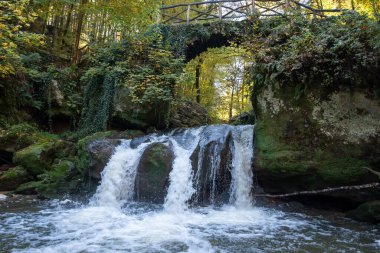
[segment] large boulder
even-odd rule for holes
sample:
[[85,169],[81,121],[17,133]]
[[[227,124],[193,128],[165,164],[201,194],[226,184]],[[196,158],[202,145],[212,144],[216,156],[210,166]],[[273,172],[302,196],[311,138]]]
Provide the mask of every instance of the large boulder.
[[52,163],[53,157],[47,154],[50,149],[51,149],[55,142],[46,142],[44,143],[40,143],[29,146],[15,153],[13,159],[13,163],[20,165],[27,169],[30,174],[35,176],[43,173],[50,167],[48,166]]
[[19,186],[24,183],[28,182],[31,178],[31,177],[27,170],[20,166],[15,167],[11,168],[4,172],[0,172],[0,191],[9,191],[14,190]]
[[[357,185],[375,182],[379,179],[369,169],[375,171],[380,169],[380,100],[375,95],[370,88],[361,87],[356,89],[344,87],[327,88],[322,86],[313,86],[300,92],[298,85],[277,85],[264,86],[254,91],[253,102],[257,120],[256,131],[255,170],[259,185],[268,193],[282,193],[306,190],[315,190],[330,187],[346,185]],[[378,189],[368,189],[365,194],[342,194],[334,193],[333,197],[352,201],[353,205],[380,197]]]
[[51,139],[55,139],[55,136],[48,134],[40,132],[35,127],[28,124],[20,124],[11,126],[7,129],[0,129],[0,150],[8,152],[13,153],[29,146],[36,143],[40,143],[50,141]]
[[180,101],[177,105],[173,111],[173,115],[171,115],[169,124],[171,128],[185,128],[201,126],[210,123],[210,118],[206,109],[199,104],[195,102],[189,101]]
[[356,220],[361,221],[375,223],[380,223],[380,201],[370,201],[372,202],[367,202],[361,205],[347,214],[347,216]]
[[167,114],[169,107],[167,104],[163,103],[152,107],[147,104],[149,103],[141,104],[137,104],[132,102],[133,98],[128,88],[124,87],[118,87],[115,93],[113,100],[113,110],[111,120],[111,124],[114,128],[122,130],[129,129],[137,129],[145,131],[151,127],[162,128],[160,129],[166,128],[165,123],[165,116]]
[[148,146],[144,151],[140,159],[140,162],[138,166],[135,184],[135,198],[139,201],[149,202],[156,203],[163,203],[166,195],[169,179],[169,174],[172,168],[172,164],[174,159],[174,155],[167,143],[155,143]]
[[88,166],[88,175],[93,178],[100,179],[101,177],[101,173],[111,157],[117,145],[119,145],[120,141],[116,139],[102,139],[98,140],[95,140],[89,143],[87,147],[87,150],[90,157],[90,160]]

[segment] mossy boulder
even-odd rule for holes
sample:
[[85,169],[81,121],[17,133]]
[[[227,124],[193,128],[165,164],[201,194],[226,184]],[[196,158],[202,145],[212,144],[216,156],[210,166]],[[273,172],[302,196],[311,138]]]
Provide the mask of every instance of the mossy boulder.
[[64,160],[58,160],[51,166],[50,170],[42,174],[38,175],[37,180],[28,182],[21,185],[15,190],[16,193],[27,194],[37,194],[42,197],[51,198],[62,196],[63,194],[67,194],[75,192],[79,187],[82,181],[82,174],[78,172],[75,167],[75,163],[72,161],[62,159]]
[[13,159],[13,163],[18,164],[22,166],[27,169],[29,173],[35,176],[41,174],[50,168],[48,167],[52,162],[53,157],[49,156],[48,152],[53,146],[55,142],[47,142],[43,143],[40,143],[29,146],[15,153]]
[[113,110],[111,119],[110,123],[114,128],[122,130],[129,129],[137,129],[145,131],[150,127],[160,126],[164,123],[164,119],[163,115],[165,115],[167,111],[167,106],[162,105],[158,105],[152,110],[148,105],[132,103],[133,98],[128,88],[124,87],[118,87],[113,100]]
[[31,177],[27,170],[20,166],[19,166],[8,169],[7,171],[1,173],[0,176],[0,191],[10,191],[15,189],[20,185],[27,182],[31,179]]
[[141,157],[140,162],[138,166],[135,185],[135,198],[140,201],[150,202],[155,203],[163,203],[166,195],[168,184],[169,176],[172,166],[174,155],[172,151],[167,144],[161,143],[155,143],[148,146],[143,153]]
[[36,143],[41,143],[50,141],[52,139],[57,139],[57,136],[42,132],[39,132],[37,128],[31,125],[23,123],[23,124],[14,125],[9,127],[10,128],[0,130],[0,150],[11,152],[15,152]]
[[[379,180],[365,168],[376,170],[380,167],[380,101],[372,94],[370,89],[337,87],[333,89],[315,85],[302,90],[299,85],[282,85],[276,84],[257,88],[254,93],[253,100],[257,122],[255,128],[255,163],[256,177],[260,186],[270,193],[282,193],[306,190],[315,190],[329,187],[370,183]],[[380,197],[375,194],[366,194],[374,199]],[[350,198],[353,197],[342,193],[342,198]],[[360,200],[356,195],[355,201],[361,202],[369,199]]]
[[372,202],[367,202],[361,205],[347,214],[347,216],[356,220],[361,221],[373,223],[380,223],[380,201],[370,201]]

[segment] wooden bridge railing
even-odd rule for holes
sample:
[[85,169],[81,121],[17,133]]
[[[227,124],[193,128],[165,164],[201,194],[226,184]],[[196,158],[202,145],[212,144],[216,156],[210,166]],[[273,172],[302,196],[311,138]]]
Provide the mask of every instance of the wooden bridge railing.
[[292,10],[298,10],[302,11],[307,15],[313,15],[314,18],[319,17],[325,17],[327,13],[335,12],[340,12],[343,10],[335,9],[324,10],[322,9],[316,9],[308,5],[295,0],[215,0],[213,1],[208,1],[188,3],[178,4],[168,6],[164,6],[160,8],[161,13],[158,22],[168,24],[179,24],[184,23],[189,24],[192,22],[200,22],[222,20],[232,20],[239,21],[251,17],[258,17],[281,16]]

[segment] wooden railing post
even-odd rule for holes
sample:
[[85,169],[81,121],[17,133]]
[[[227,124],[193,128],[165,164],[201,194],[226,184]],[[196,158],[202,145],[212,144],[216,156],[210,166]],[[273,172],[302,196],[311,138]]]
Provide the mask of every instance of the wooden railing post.
[[190,16],[191,6],[190,3],[187,7],[186,23],[188,25],[190,22]]
[[161,12],[164,10],[159,10],[157,14],[156,21],[157,25],[159,25],[161,21]]
[[222,16],[223,18],[222,13],[223,15],[222,10],[222,3],[219,2],[218,4],[219,14],[219,20],[222,20]]
[[255,4],[255,0],[251,0],[251,15],[253,16],[255,13],[255,8],[256,10]]

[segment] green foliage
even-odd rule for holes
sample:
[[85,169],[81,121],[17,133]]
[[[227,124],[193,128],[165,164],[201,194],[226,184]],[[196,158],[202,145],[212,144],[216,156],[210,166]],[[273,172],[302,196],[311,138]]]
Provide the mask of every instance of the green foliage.
[[43,36],[26,31],[25,30],[35,18],[35,13],[29,9],[29,0],[6,0],[8,1],[1,0],[0,3],[1,8],[0,9],[0,78],[6,78],[22,70],[22,65],[20,53],[32,47],[38,47],[44,44]]
[[284,84],[299,84],[304,86],[311,85],[321,85],[333,87],[337,85],[354,85],[358,86],[362,84],[375,85],[378,80],[378,68],[380,60],[380,23],[350,11],[341,15],[313,21],[301,16],[293,17],[291,21],[278,18],[261,27],[261,33],[253,38],[248,38],[247,48],[252,51],[253,56],[255,62],[252,69],[252,74],[257,89],[261,86],[275,83]]
[[[130,99],[131,108],[142,108],[153,113],[164,114],[168,113],[170,106],[174,99],[174,86],[176,85],[177,79],[182,69],[182,59],[176,59],[168,49],[163,44],[160,30],[156,29],[140,37],[130,38],[125,39],[122,43],[113,43],[105,48],[99,48],[89,59],[91,62],[92,67],[87,70],[81,79],[86,85],[84,92],[84,107],[80,124],[81,130],[81,134],[86,134],[105,130],[112,109],[112,105],[115,89],[122,88],[128,90]],[[165,117],[158,117],[162,120],[165,121]],[[158,125],[162,125],[162,122],[157,122]]]

